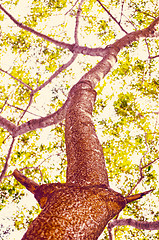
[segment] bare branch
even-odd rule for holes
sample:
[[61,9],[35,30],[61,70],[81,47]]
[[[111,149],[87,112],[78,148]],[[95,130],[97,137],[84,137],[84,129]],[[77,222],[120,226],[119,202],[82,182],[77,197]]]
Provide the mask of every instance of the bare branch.
[[7,130],[11,135],[15,137],[19,135],[21,135],[27,132],[38,129],[39,128],[44,128],[51,125],[56,124],[60,122],[64,119],[66,114],[66,110],[69,104],[69,100],[66,100],[66,101],[61,108],[52,114],[48,115],[49,116],[39,118],[37,119],[33,119],[19,126],[17,126],[6,119],[0,116],[0,126]]
[[56,71],[55,71],[49,79],[41,85],[36,88],[33,92],[34,93],[35,93],[43,88],[50,83],[51,83],[51,82],[54,78],[58,76],[58,74],[59,74],[73,63],[77,56],[77,53],[75,53],[68,62],[64,64]]
[[137,182],[131,190],[127,196],[130,196],[136,187],[137,187],[144,177],[145,176],[140,176],[140,177]]
[[158,57],[159,57],[159,55],[157,55],[149,57],[150,59],[154,59]]
[[117,21],[115,17],[113,17],[113,16],[105,7],[101,2],[100,0],[97,0],[98,2],[107,13],[118,25],[125,34],[127,34],[127,31],[121,26],[120,22]]
[[[51,83],[52,80],[59,75],[59,74],[73,63],[77,56],[77,53],[75,53],[68,62],[64,64],[56,71],[55,71],[49,79],[41,85],[39,86],[34,90],[28,85],[23,82],[19,79],[18,79],[12,75],[8,73],[8,72],[1,69],[0,70],[1,71],[7,74],[12,77],[12,78],[16,80],[22,84],[30,90],[32,91],[31,94],[32,95],[34,94],[43,88],[50,83]],[[24,111],[26,112],[28,108]]]
[[[55,124],[63,120],[63,118],[65,115],[65,108],[67,104],[63,104],[65,105],[56,112],[46,117],[38,119],[34,119],[18,127],[9,121],[4,118],[0,116],[0,126],[4,127],[6,129],[10,132],[12,136],[17,136],[22,134],[29,131],[34,130],[38,128],[41,128]],[[68,62],[62,65],[46,82],[40,86],[38,86],[34,91],[33,89],[30,95],[30,100],[28,105],[18,122],[19,123],[22,118],[27,111],[31,104],[33,96],[35,93],[43,88],[48,84],[51,83],[52,80],[65,69],[71,65],[76,58],[77,56],[77,54],[75,53]],[[22,131],[22,127],[24,128],[23,131]],[[59,113],[59,117],[58,115]],[[50,121],[49,119],[50,117]]]
[[[0,8],[15,24],[19,27],[34,34],[39,37],[43,39],[53,43],[57,46],[62,47],[64,49],[68,49],[72,52],[80,53],[85,55],[96,56],[100,56],[102,57],[106,54],[102,53],[105,51],[105,48],[91,48],[80,46],[77,47],[79,48],[75,48],[75,44],[70,44],[63,42],[58,41],[35,30],[19,22],[7,11],[3,8],[1,4],[0,3]],[[76,1],[78,2],[80,0]]]
[[143,170],[142,165],[143,159],[145,158],[149,151],[149,147],[147,141],[147,134],[145,131],[145,144],[147,149],[143,156],[141,157],[140,162],[140,167],[139,165],[140,172],[140,176],[143,177],[143,175],[142,168]]
[[[19,169],[20,172],[26,169],[30,169],[37,170],[39,171],[41,178],[41,183],[43,180],[43,175],[41,169],[40,170],[39,166],[35,167],[26,167]],[[7,177],[14,176],[14,171],[11,175],[5,176]]]
[[56,45],[65,49],[68,48],[66,49],[70,49],[73,47],[71,46],[73,45],[69,44],[55,40],[52,38],[35,30],[17,21],[7,10],[3,8],[1,4],[0,3],[0,8],[14,23],[19,27],[34,34],[39,37],[44,39],[45,40],[46,40],[55,44]]
[[26,108],[20,117],[19,121],[18,121],[17,125],[19,125],[19,123],[24,116],[27,111],[31,105],[33,99],[34,93],[33,95],[33,90],[30,95],[30,99],[28,104]]
[[8,105],[7,103],[9,96],[7,96],[7,97],[2,108],[1,109],[0,113],[2,113],[5,106]]
[[76,0],[76,2],[74,4],[65,14],[66,15],[74,8],[79,1],[80,0]]
[[76,17],[75,32],[74,36],[75,40],[75,45],[78,45],[78,34],[79,20],[80,14],[82,10],[81,7],[84,1],[85,0],[81,0],[80,4],[79,5]]
[[143,192],[133,195],[125,197],[127,203],[130,203],[139,199],[153,191],[155,189],[150,189],[150,190]]
[[13,138],[11,144],[9,148],[8,153],[6,157],[5,165],[4,166],[0,176],[0,183],[4,177],[6,172],[8,168],[8,162],[10,158],[11,152],[14,144],[15,138]]
[[150,52],[147,40],[145,38],[145,41],[148,53],[148,58],[151,59]]
[[123,15],[127,20],[134,28],[136,31],[137,29],[137,28],[131,20],[124,14]]
[[[20,111],[26,111],[22,108],[18,107],[8,103],[6,105],[12,108],[14,108]],[[41,117],[41,116],[27,110],[26,112],[37,117]]]
[[0,69],[0,71],[4,72],[5,73],[11,77],[15,80],[19,82],[19,83],[23,85],[27,88],[32,91],[33,89],[28,85],[19,79],[15,77],[6,71],[2,69]]
[[149,230],[159,230],[159,221],[150,222],[144,221],[140,221],[134,220],[130,218],[131,219],[115,219],[111,222],[108,225],[110,229],[111,229],[116,226],[123,226],[128,225],[134,227],[138,229]]
[[[145,144],[147,149],[145,153],[143,155],[140,160],[139,169],[140,173],[140,177],[137,182],[131,190],[128,195],[129,196],[131,195],[134,190],[139,184],[145,176],[143,174],[143,169],[144,169],[154,163],[158,160],[159,160],[159,158],[157,158],[149,163],[144,165],[143,164],[143,159],[145,158],[149,151],[149,148],[147,140],[147,134],[145,131]],[[138,125],[140,128],[142,127]]]
[[33,119],[17,127],[16,131],[14,133],[15,136],[17,136],[25,133],[29,131],[35,130],[39,128],[44,128],[51,125],[56,124],[60,122],[64,119],[66,114],[66,110],[69,104],[69,100],[66,100],[62,107],[52,114],[49,115],[45,117],[42,117],[38,119]]
[[159,17],[158,17],[146,28],[145,28],[142,30],[133,31],[133,32],[127,34],[123,37],[116,41],[114,44],[110,45],[110,47],[115,47],[113,48],[119,49],[119,51],[123,48],[131,44],[132,42],[137,41],[141,38],[154,37],[156,36],[156,27],[159,23]]
[[108,229],[109,239],[109,240],[113,240],[112,233],[112,229],[109,225],[111,224],[109,222],[107,228]]
[[121,11],[119,23],[121,23],[121,21],[123,14],[124,6],[125,0],[123,0],[121,4]]
[[148,167],[154,163],[158,160],[159,160],[159,158],[156,158],[156,159],[147,164],[142,167],[143,170],[145,168]]
[[[144,178],[143,171],[142,163],[144,158],[145,158],[149,151],[149,147],[147,141],[147,133],[145,133],[145,142],[147,150],[141,158],[140,160],[139,169],[140,173],[140,177],[135,185],[131,190],[128,195],[129,197],[131,195],[134,190],[139,184],[142,180]],[[140,126],[139,126],[140,128],[142,127]]]

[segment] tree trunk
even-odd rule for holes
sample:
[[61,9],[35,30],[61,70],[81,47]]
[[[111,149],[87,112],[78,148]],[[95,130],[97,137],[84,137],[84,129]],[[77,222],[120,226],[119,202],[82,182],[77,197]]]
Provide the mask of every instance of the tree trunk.
[[48,184],[39,186],[35,191],[35,197],[38,201],[43,209],[39,216],[33,221],[28,230],[22,239],[24,240],[47,239],[97,239],[104,229],[109,220],[113,218],[117,214],[125,207],[126,199],[120,194],[109,188],[108,178],[105,163],[102,147],[99,142],[91,117],[96,94],[88,81],[82,81],[75,85],[70,92],[70,104],[67,111],[66,118],[66,147],[68,163],[67,170],[67,179],[66,184]]

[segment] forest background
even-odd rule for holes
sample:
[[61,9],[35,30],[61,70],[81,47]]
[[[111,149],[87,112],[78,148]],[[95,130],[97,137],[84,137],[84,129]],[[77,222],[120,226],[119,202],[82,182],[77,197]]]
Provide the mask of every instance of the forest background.
[[[14,1],[1,1],[2,5],[13,17],[15,21],[7,16],[3,11],[0,12],[1,28],[1,62],[0,107],[1,117],[0,121],[1,169],[1,227],[0,238],[5,239],[20,239],[30,223],[39,213],[40,209],[30,193],[29,193],[13,178],[12,174],[15,168],[19,170],[25,175],[38,183],[65,182],[67,164],[66,159],[64,131],[64,122],[31,131],[24,133],[19,131],[14,139],[3,125],[2,117],[18,126],[30,120],[48,116],[59,109],[65,103],[70,88],[102,58],[100,48],[104,48],[130,32],[148,27],[153,20],[159,16],[158,1],[97,1],[82,1],[80,19],[78,15],[80,1],[54,1],[50,0],[34,1],[12,0]],[[157,35],[155,38],[144,38],[134,42],[122,49],[118,55],[118,60],[111,72],[104,78],[96,88],[97,98],[93,114],[93,118],[99,138],[103,148],[111,187],[125,196],[129,194],[154,189],[154,191],[139,201],[129,204],[120,214],[119,219],[130,218],[141,221],[159,221],[159,154],[159,144],[158,140],[159,134],[158,122],[159,110],[159,79],[159,40]],[[115,239],[158,239],[159,235],[158,231],[148,231],[136,229],[130,226],[121,226],[114,229]],[[71,52],[69,47],[75,43],[81,46],[87,46],[76,56]],[[17,25],[16,20],[44,35],[42,37]],[[100,239],[108,239],[108,233],[106,228]],[[95,50],[91,54],[88,48]]]

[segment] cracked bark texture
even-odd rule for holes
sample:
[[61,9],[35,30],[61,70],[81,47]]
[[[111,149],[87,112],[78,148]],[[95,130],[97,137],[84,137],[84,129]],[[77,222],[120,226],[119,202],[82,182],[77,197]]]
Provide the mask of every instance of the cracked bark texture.
[[55,184],[41,185],[35,192],[35,198],[40,202],[41,200],[41,207],[43,207],[42,211],[37,218],[33,221],[28,230],[22,239],[28,240],[63,239],[88,239],[93,240],[98,238],[104,229],[109,220],[119,213],[123,207],[125,207],[126,202],[125,198],[121,195],[103,185],[98,185],[78,186],[75,184],[71,185],[66,183],[67,184]]
[[71,103],[66,115],[66,121],[65,138],[66,142],[67,166],[67,173],[66,177],[68,183],[73,183],[81,185],[85,185],[92,184],[90,185],[100,184],[104,184],[107,186],[109,185],[108,181],[108,177],[106,169],[104,156],[102,147],[98,139],[94,126],[92,119],[92,113],[95,100],[96,96],[96,92],[92,88],[89,81],[84,81],[78,83],[75,88],[72,89],[73,93],[71,97]]

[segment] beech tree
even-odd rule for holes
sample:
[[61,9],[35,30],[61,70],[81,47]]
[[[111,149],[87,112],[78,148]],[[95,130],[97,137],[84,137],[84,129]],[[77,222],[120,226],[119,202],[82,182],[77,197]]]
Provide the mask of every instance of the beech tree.
[[158,70],[159,64],[159,33],[158,29],[159,21],[158,1],[121,1],[116,0],[105,1],[95,0],[85,1],[31,0],[27,1],[13,0],[0,3],[1,37],[1,66],[0,105],[1,113],[0,117],[1,171],[1,187],[2,213],[13,202],[18,206],[26,201],[30,201],[30,194],[27,190],[32,193],[39,204],[34,203],[29,210],[22,206],[9,215],[15,226],[7,226],[2,221],[1,228],[1,239],[8,239],[13,230],[27,229],[22,240],[44,239],[157,239],[159,235],[159,215],[158,206],[159,190],[158,186],[159,174],[158,156],[159,148],[158,138],[159,92]]

